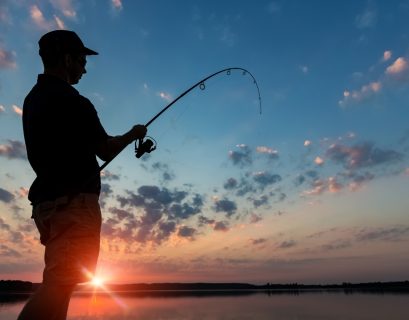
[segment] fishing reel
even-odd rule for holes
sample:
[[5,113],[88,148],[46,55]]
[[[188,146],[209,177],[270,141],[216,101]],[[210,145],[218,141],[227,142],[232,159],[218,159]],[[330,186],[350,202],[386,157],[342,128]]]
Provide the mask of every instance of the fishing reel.
[[135,141],[135,157],[139,159],[143,155],[146,153],[150,153],[155,150],[156,150],[157,145],[156,140],[151,137],[146,137],[146,140],[140,139],[137,141]]

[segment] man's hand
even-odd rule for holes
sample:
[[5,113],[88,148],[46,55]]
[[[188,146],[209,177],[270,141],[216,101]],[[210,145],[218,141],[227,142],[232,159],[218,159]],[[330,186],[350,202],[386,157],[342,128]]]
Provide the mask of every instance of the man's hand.
[[147,128],[143,125],[139,124],[137,125],[136,125],[128,132],[132,140],[143,139],[145,136],[147,132]]
[[113,137],[104,142],[97,146],[97,154],[100,159],[106,161],[117,155],[117,154],[129,144],[136,140],[144,138],[147,132],[146,126],[140,124],[132,127],[132,129],[126,133],[120,136]]

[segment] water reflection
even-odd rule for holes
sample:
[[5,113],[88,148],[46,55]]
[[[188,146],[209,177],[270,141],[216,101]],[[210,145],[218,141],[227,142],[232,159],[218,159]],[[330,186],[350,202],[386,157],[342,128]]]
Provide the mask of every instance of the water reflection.
[[[229,291],[166,291],[146,292],[122,292],[111,295],[105,294],[92,295],[83,293],[76,293],[72,299],[69,310],[69,319],[76,320],[88,320],[105,319],[109,320],[130,319],[157,320],[155,319],[172,320],[245,320],[249,319],[272,320],[303,319],[301,320],[324,319],[333,320],[338,319],[365,320],[390,319],[399,320],[408,319],[407,306],[409,302],[409,294],[365,294],[361,293],[347,294],[340,292],[272,292],[268,293],[252,291],[233,292]],[[0,305],[0,319],[7,320],[15,319],[27,296],[16,295],[7,301],[3,296]]]

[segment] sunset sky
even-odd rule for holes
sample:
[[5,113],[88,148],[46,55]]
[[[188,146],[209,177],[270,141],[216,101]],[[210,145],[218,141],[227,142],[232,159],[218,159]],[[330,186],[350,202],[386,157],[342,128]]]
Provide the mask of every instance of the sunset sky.
[[194,83],[214,72],[229,67],[245,67],[256,77],[262,100],[262,115],[259,110],[257,89],[249,75],[238,71],[219,75],[205,83],[206,89],[195,89],[149,126],[148,134],[157,141],[157,151],[136,160],[131,145],[103,171],[101,202],[103,214],[102,244],[98,270],[100,277],[110,282],[222,282],[281,283],[292,282],[315,283],[409,280],[409,1],[319,1],[149,0],[1,0],[0,5],[0,279],[19,279],[41,282],[43,251],[31,215],[27,192],[35,176],[27,160],[21,122],[23,100],[42,70],[37,43],[42,34],[55,29],[75,30],[87,46],[100,54],[88,57],[87,73],[75,88],[92,101],[107,132],[113,135],[122,134],[135,124],[147,122],[166,105]]

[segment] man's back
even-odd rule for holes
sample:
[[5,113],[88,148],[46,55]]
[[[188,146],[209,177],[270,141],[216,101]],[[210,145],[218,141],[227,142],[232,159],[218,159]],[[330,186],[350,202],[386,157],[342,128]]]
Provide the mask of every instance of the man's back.
[[96,112],[89,100],[80,95],[74,88],[62,80],[52,76],[43,74],[38,76],[38,82],[26,97],[23,108],[23,124],[29,162],[38,176],[30,189],[29,200],[35,204],[46,200],[52,200],[60,196],[85,192],[98,194],[100,189],[99,178],[87,185],[83,184],[93,175],[97,175],[99,169],[95,154],[98,143],[109,138],[100,123]]

